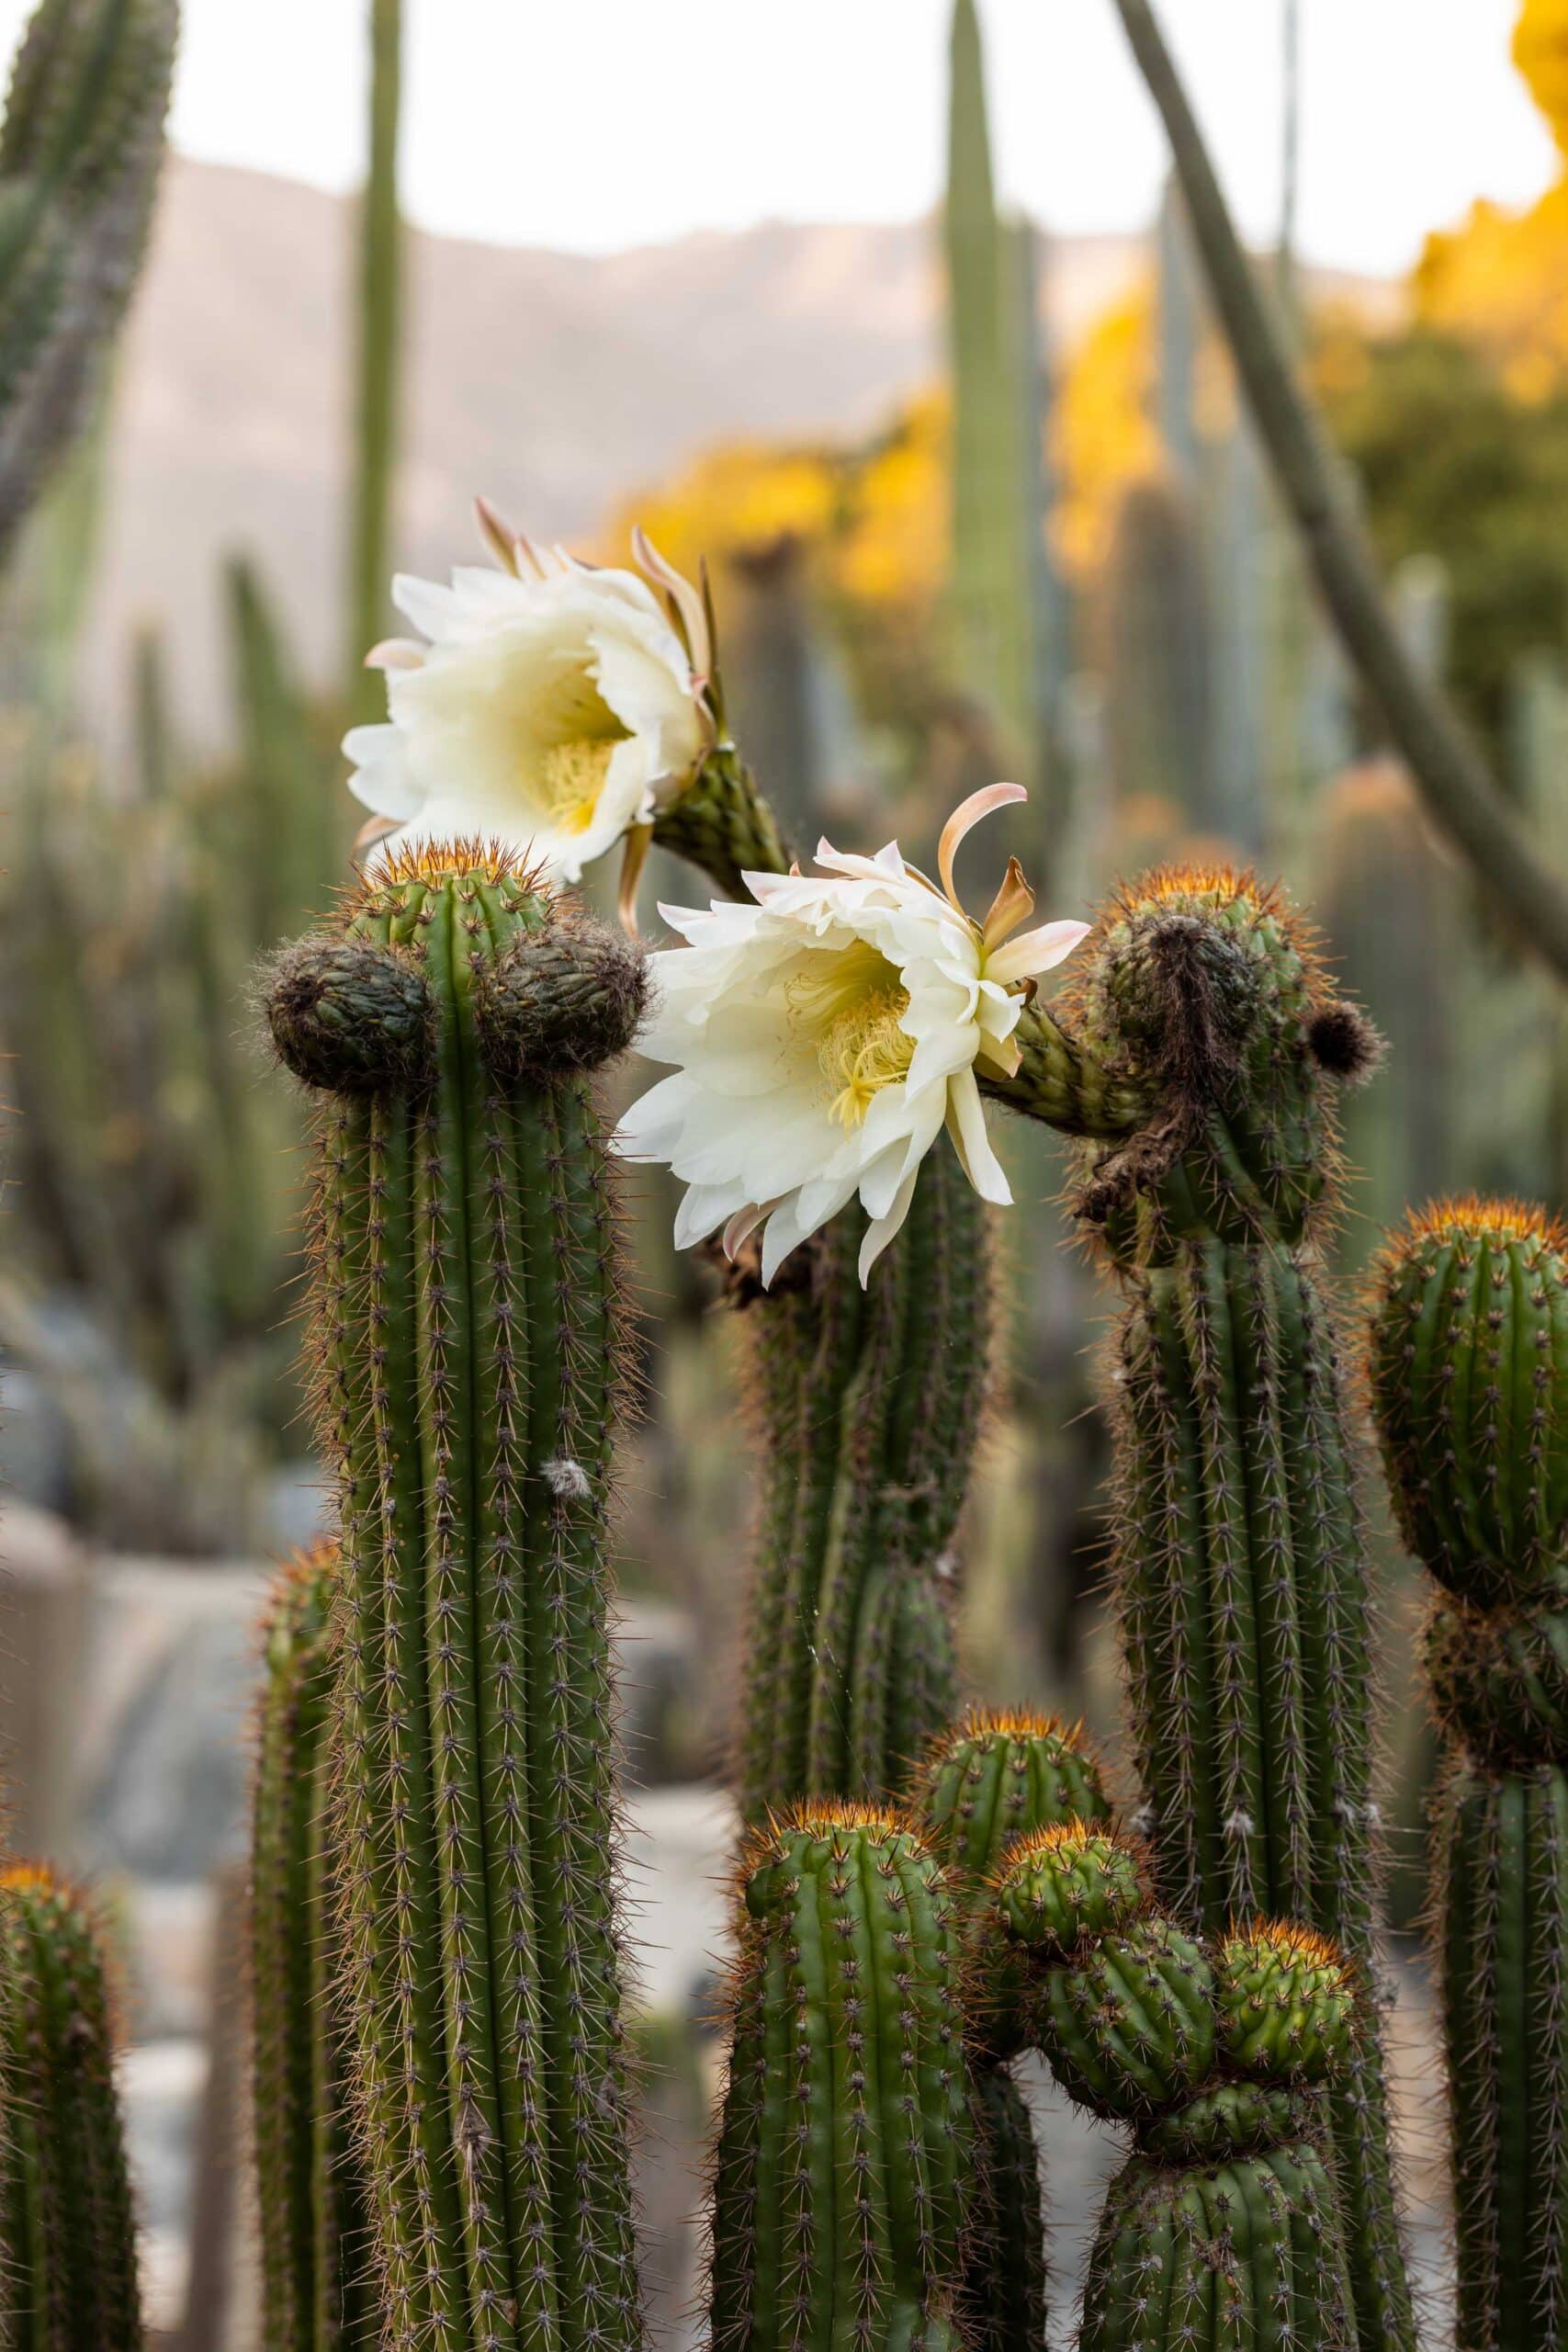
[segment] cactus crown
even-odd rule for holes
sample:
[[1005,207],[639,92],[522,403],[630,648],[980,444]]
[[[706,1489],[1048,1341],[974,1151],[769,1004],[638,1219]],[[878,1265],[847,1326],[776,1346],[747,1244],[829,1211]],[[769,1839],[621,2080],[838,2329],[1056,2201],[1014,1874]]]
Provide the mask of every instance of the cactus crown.
[[1009,1935],[1045,1958],[1064,1958],[1085,1941],[1133,1924],[1149,1911],[1152,1900],[1145,1862],[1140,1850],[1118,1831],[1075,1818],[1041,1827],[1010,1848],[993,1881],[998,1916]]
[[1197,1227],[1238,1238],[1263,1233],[1295,1238],[1330,1198],[1335,1170],[1334,1126],[1323,1079],[1356,1080],[1373,1066],[1377,1038],[1358,1011],[1331,991],[1314,934],[1280,895],[1247,874],[1217,867],[1165,867],[1120,892],[1059,1004],[1063,1023],[1094,1062],[1113,1071],[1130,1093],[1145,1090],[1158,1107],[1129,1140],[1089,1148],[1083,1156],[1079,1209],[1118,1260]]
[[953,1727],[931,1743],[919,1776],[914,1801],[926,1832],[952,1866],[967,1878],[988,1881],[1019,1836],[1068,1817],[1076,1822],[1103,1818],[1110,1811],[1098,1760],[1084,1737],[1081,1724],[1068,1726],[1056,1717],[1027,1711],[972,1709]]
[[1388,1479],[1405,1542],[1449,1592],[1483,1607],[1518,1604],[1549,1593],[1568,1546],[1568,1235],[1558,1223],[1515,1202],[1446,1200],[1411,1217],[1377,1260],[1371,1275],[1367,1379]]

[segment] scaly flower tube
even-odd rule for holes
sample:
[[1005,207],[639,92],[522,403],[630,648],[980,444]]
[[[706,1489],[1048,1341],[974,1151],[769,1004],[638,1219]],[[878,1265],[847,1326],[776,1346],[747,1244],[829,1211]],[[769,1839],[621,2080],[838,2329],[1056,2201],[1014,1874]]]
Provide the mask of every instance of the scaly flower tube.
[[585,865],[626,840],[635,876],[656,812],[687,786],[716,738],[706,616],[701,599],[637,537],[637,554],[649,579],[630,571],[589,568],[560,548],[540,549],[479,503],[480,526],[500,567],[458,568],[448,587],[401,575],[392,588],[396,606],[429,640],[388,639],[367,658],[388,673],[389,720],[351,729],[343,747],[355,767],[349,787],[375,814],[373,860],[434,842],[482,837],[552,877],[577,882]]
[[626,1159],[665,1163],[688,1185],[675,1230],[682,1248],[721,1230],[728,1253],[762,1226],[761,1279],[770,1283],[786,1255],[858,1195],[870,1222],[860,1254],[861,1282],[906,1219],[920,1163],[945,1126],[974,1188],[989,1202],[1010,1203],[1010,1187],[987,1136],[977,1075],[1010,1075],[1019,1057],[1012,1037],[1031,981],[1063,960],[1089,929],[1069,920],[1020,932],[1034,900],[1014,859],[983,924],[965,914],[953,889],[953,857],[966,831],[988,811],[1027,797],[1019,786],[997,785],[970,797],[947,822],[939,850],[940,889],[889,844],[872,857],[845,855],[820,842],[816,874],[747,874],[752,900],[660,910],[689,944],[654,956],[655,1009],[637,1043],[648,1058],[675,1067],[623,1119],[616,1140]]

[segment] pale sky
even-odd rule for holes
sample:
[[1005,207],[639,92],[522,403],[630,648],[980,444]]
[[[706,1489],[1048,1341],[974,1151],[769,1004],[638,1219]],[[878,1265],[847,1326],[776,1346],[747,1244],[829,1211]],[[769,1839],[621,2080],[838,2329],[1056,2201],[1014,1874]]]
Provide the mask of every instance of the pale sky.
[[[406,198],[413,218],[433,229],[498,241],[599,251],[769,219],[888,220],[922,213],[942,186],[947,0],[406,0]],[[1523,204],[1552,175],[1552,148],[1506,58],[1517,0],[1300,0],[1303,34],[1301,245],[1314,260],[1386,273],[1408,264],[1427,227],[1454,219],[1478,193]],[[1131,228],[1148,219],[1162,172],[1160,136],[1124,50],[1110,0],[982,0],[999,173],[1006,192],[1059,232]],[[175,139],[186,152],[344,188],[357,176],[362,134],[365,0],[189,0],[174,114]],[[1164,0],[1163,13],[1248,233],[1267,238],[1278,219],[1280,0]],[[28,0],[0,0],[0,36],[13,43]]]

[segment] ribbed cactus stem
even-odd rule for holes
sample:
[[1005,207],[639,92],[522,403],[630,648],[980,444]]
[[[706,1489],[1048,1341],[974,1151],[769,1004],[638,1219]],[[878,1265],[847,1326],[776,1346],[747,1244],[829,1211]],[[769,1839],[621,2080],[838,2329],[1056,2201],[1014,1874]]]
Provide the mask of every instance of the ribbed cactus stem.
[[[1329,1084],[1365,1073],[1377,1044],[1357,1011],[1331,992],[1310,936],[1280,898],[1220,869],[1162,872],[1134,886],[1107,910],[1063,998],[1043,1016],[1071,1052],[1065,1117],[1044,1094],[1035,1114],[1080,1135],[1077,1212],[1101,1244],[1123,1294],[1111,1385],[1117,1472],[1116,1571],[1135,1736],[1156,1883],[1185,1921],[1212,1932],[1253,1909],[1295,1917],[1332,1937],[1358,1967],[1371,1962],[1371,1655],[1366,1565],[1337,1333],[1314,1242],[1337,1172]],[[1376,2033],[1359,2039],[1334,2092],[1362,2352],[1404,2352],[1415,2341],[1399,2237]],[[1145,1105],[1122,1133],[1082,1118],[1084,1102]]]
[[1101,1824],[1064,1824],[1017,1847],[997,1879],[997,1930],[1013,1939],[1032,1968],[1031,2009],[1036,2039],[1069,2093],[1098,2114],[1133,2128],[1135,2151],[1111,2189],[1090,2259],[1080,2343],[1100,2352],[1252,2352],[1267,2343],[1303,2352],[1340,2352],[1354,2340],[1349,2281],[1335,2182],[1326,2159],[1315,2088],[1346,2062],[1357,2035],[1351,1977],[1332,1945],[1310,1931],[1258,1919],[1205,1944],[1157,1910],[1140,1850]]
[[967,1914],[965,2026],[974,2087],[975,2187],[965,2242],[963,2305],[965,2323],[978,2352],[1037,2352],[1046,2340],[1047,2292],[1041,2166],[1029,2109],[1008,2067],[1021,2042],[1018,2014],[1025,1971],[990,1920],[993,1876],[1017,1842],[1062,1821],[1101,1818],[1111,1812],[1095,1759],[1078,1729],[1029,1712],[975,1709],[932,1742],[910,1795],[923,1835],[945,1866]]
[[755,1838],[741,1861],[744,1914],[733,1990],[734,2039],[712,2198],[711,2323],[714,2352],[958,2352],[957,2307],[971,2132],[959,2002],[962,1919],[935,1859],[897,1817],[847,1805],[808,1805]]
[[325,1545],[289,1563],[274,1586],[263,1633],[264,1681],[258,1706],[249,1917],[253,2069],[252,2107],[262,2260],[264,2341],[267,2352],[368,2352],[381,2341],[367,2194],[351,2140],[348,2043],[330,1803],[331,1663],[328,1649],[329,1611],[338,1579],[337,1547]]
[[579,1054],[547,1068],[525,1012],[533,958],[581,960],[582,1016],[601,1047],[629,1039],[642,1000],[639,961],[501,861],[461,844],[390,866],[348,907],[337,933],[285,952],[273,974],[274,1035],[299,1074],[324,1087],[312,1231],[313,1319],[322,1429],[340,1468],[343,1550],[335,1802],[360,2135],[372,2178],[388,2346],[628,2348],[638,2343],[613,1901],[614,1819],[604,1542],[610,1448],[623,1351],[614,1217],[600,1122]]
[[134,2219],[120,2114],[114,2082],[110,2008],[95,1923],[84,1900],[44,1869],[22,1865],[0,1872],[0,2026],[4,2133],[0,2141],[0,2340],[17,2352],[135,2352],[141,2343]]
[[956,1585],[953,1546],[984,1401],[991,1315],[986,1229],[956,1159],[943,1140],[924,1165],[906,1227],[862,1291],[856,1269],[863,1221],[851,1211],[787,1263],[775,1297],[750,1311],[757,1335],[752,1385],[767,1442],[764,1495],[751,1598],[738,1760],[742,1811],[754,1821],[799,1795],[897,1796],[958,1701],[950,1602]]
[[1395,1510],[1407,1542],[1443,1589],[1427,1634],[1427,1668],[1451,1749],[1437,1815],[1436,1894],[1459,2264],[1459,2341],[1482,2352],[1558,2352],[1568,2346],[1568,1235],[1546,1215],[1512,1203],[1446,1202],[1408,1220],[1374,1267],[1369,1340],[1370,1388]]

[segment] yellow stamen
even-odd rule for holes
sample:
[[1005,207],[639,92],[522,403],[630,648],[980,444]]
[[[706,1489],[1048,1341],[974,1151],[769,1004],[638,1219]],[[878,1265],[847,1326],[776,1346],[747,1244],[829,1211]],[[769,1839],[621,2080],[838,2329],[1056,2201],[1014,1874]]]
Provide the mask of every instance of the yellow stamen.
[[540,756],[535,793],[558,830],[577,834],[586,831],[592,823],[612,757],[621,737],[590,737],[571,740],[548,746]]
[[880,990],[840,1013],[819,1043],[818,1059],[825,1075],[838,1087],[829,1115],[847,1130],[862,1124],[876,1093],[906,1076],[914,1054],[915,1041],[898,1024],[910,1001],[903,988]]

